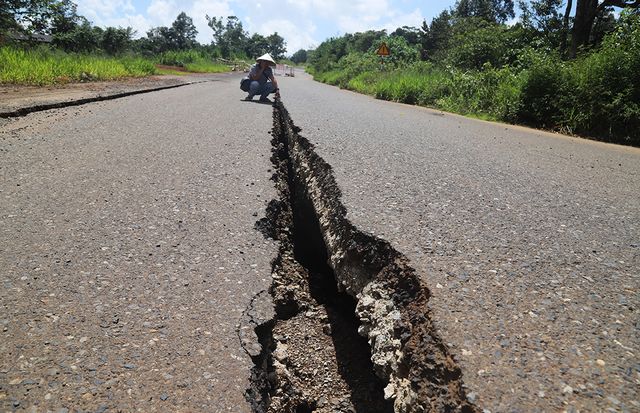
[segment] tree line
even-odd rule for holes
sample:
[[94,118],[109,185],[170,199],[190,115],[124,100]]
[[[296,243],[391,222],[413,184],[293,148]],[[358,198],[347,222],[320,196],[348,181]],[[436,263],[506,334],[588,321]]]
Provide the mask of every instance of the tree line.
[[110,55],[116,55],[131,52],[147,55],[155,55],[170,51],[183,51],[195,49],[208,52],[211,56],[227,58],[254,58],[269,51],[275,59],[285,58],[286,44],[283,38],[276,32],[268,36],[257,34],[249,34],[236,16],[222,17],[206,17],[209,26],[212,30],[212,41],[208,44],[200,44],[196,39],[198,32],[191,17],[182,11],[170,26],[162,26],[150,28],[144,37],[134,38],[137,33],[130,27],[97,27],[78,13],[77,4],[70,0],[1,0],[0,5],[0,44],[19,39],[25,39],[34,43],[43,35],[49,37],[53,45],[68,52],[87,53],[103,52]]
[[[488,62],[496,64],[525,47],[545,48],[558,52],[564,59],[573,59],[580,53],[598,47],[606,35],[615,29],[617,22],[614,7],[628,9],[637,15],[640,0],[577,0],[575,10],[573,0],[517,0],[521,11],[518,21],[512,25],[505,24],[516,17],[514,0],[458,0],[454,7],[443,11],[429,23],[424,21],[420,28],[404,26],[391,33],[390,37],[402,37],[410,47],[418,47],[421,60],[442,61],[452,57],[454,63],[476,67]],[[386,31],[368,31],[363,33],[349,34],[323,42],[315,51],[305,51],[304,57],[313,56],[311,60],[316,63],[327,62],[326,57],[333,56],[332,61],[336,61],[351,51],[365,52],[369,49],[373,41],[387,35]],[[404,51],[400,45],[400,54]]]

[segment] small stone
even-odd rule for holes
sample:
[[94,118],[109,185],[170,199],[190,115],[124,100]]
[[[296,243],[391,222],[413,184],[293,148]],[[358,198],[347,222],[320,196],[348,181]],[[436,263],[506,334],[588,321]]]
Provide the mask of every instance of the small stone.
[[611,403],[615,405],[619,405],[620,403],[620,401],[614,397],[610,396],[607,397],[607,398]]
[[127,363],[128,364],[124,364],[123,367],[127,369],[135,369],[136,367],[136,365],[135,364]]
[[566,385],[563,389],[563,393],[567,394],[572,393],[574,392],[572,391],[574,391],[572,387],[568,385]]
[[475,402],[477,398],[477,393],[473,392],[467,394],[467,400],[471,403],[475,403]]
[[169,397],[166,393],[162,393],[160,396],[160,398],[162,401],[166,401]]
[[252,357],[256,357],[260,355],[262,351],[262,346],[258,343],[249,343],[245,345],[245,349],[249,354]]
[[105,413],[107,411],[108,407],[109,406],[104,405],[100,405],[96,411],[96,413]]
[[538,393],[538,397],[543,398],[545,397],[545,392],[543,391],[539,391]]
[[273,353],[274,358],[283,364],[287,359],[288,357],[287,351],[287,347],[288,346],[280,344]]
[[604,360],[598,359],[597,361],[596,359],[596,364],[602,367],[604,367],[606,364]]

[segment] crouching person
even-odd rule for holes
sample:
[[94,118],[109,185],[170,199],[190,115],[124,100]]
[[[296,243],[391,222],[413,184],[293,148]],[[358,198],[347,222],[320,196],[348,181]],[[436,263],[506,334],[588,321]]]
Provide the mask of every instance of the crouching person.
[[268,94],[275,93],[276,98],[280,98],[278,85],[273,73],[272,67],[276,65],[276,64],[272,57],[268,53],[256,59],[257,63],[251,66],[248,76],[242,79],[241,84],[241,89],[246,92],[248,92],[248,96],[244,99],[248,101],[252,100],[255,95],[260,95],[259,102],[271,102],[268,98]]

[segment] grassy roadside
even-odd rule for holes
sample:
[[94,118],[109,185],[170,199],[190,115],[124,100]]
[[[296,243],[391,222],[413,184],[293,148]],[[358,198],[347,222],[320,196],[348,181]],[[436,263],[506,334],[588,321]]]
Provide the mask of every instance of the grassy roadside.
[[[373,45],[365,50],[356,43],[355,37],[331,39],[320,45],[312,56],[308,69],[316,80],[388,100],[431,107],[474,117],[530,126],[610,142],[640,147],[640,23],[640,15],[623,13],[614,30],[606,34],[598,46],[581,52],[573,59],[564,59],[557,49],[523,44],[512,46],[509,38],[502,39],[501,43],[493,43],[506,28],[494,27],[494,34],[486,38],[487,44],[477,45],[475,36],[487,28],[469,32],[474,35],[459,43],[454,43],[430,61],[421,61],[417,48],[412,48],[403,37],[387,37],[387,41],[394,46],[395,60],[390,57],[382,69]],[[364,34],[360,34],[360,42],[366,45]],[[491,58],[494,51],[501,59]]]
[[319,81],[373,96],[380,99],[430,107],[488,120],[515,121],[512,111],[518,104],[520,85],[523,79],[507,69],[496,69],[488,67],[482,72],[469,72],[452,69],[444,69],[425,62],[417,62],[408,67],[387,71],[374,70],[360,73],[352,77],[340,70],[313,74],[314,78]]
[[115,58],[81,55],[73,55],[46,49],[30,50],[22,50],[4,46],[0,50],[0,84],[47,85],[78,81],[111,80],[129,77],[142,77],[157,73],[153,62],[140,58],[127,57],[123,58]]
[[[208,61],[204,56],[198,55],[184,57],[189,52],[174,53],[173,60],[167,59],[163,56],[156,60],[139,57],[112,57],[71,54],[47,48],[42,48],[31,50],[25,50],[5,46],[0,48],[0,84],[35,85],[39,86],[84,81],[113,80],[131,77],[142,77],[157,74],[187,74],[184,72],[201,73],[218,73],[230,71],[228,66]],[[184,71],[168,69],[158,69],[155,64],[163,64],[182,67]]]
[[310,72],[316,80],[373,96],[380,99],[430,107],[477,118],[525,125],[627,145],[640,146],[640,105],[638,99],[640,90],[638,81],[630,79],[630,73],[638,73],[640,60],[637,55],[621,49],[609,49],[569,62],[545,57],[533,52],[526,66],[518,68],[509,67],[495,68],[487,65],[481,70],[475,71],[436,66],[424,61],[387,71],[380,71],[377,67],[355,73],[341,68],[323,72]]

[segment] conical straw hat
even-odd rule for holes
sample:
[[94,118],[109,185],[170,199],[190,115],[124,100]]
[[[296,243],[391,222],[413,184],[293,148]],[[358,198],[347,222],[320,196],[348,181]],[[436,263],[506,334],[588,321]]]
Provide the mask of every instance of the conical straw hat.
[[275,66],[276,64],[276,63],[269,53],[267,53],[261,56],[256,59],[257,62],[260,62],[261,60],[269,62],[270,67],[271,66]]

